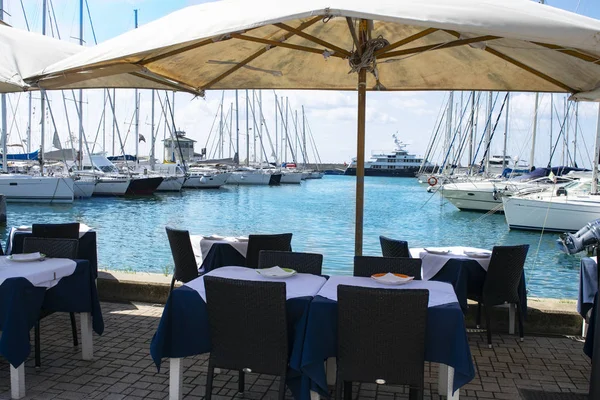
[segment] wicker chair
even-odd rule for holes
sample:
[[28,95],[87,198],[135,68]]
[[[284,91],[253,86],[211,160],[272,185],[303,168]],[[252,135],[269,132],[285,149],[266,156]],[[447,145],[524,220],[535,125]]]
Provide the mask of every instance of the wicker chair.
[[264,235],[249,235],[248,247],[246,257],[246,267],[253,268],[258,268],[260,251],[263,250],[288,251],[292,251],[291,245],[292,233],[288,233],[284,234]]
[[338,289],[338,337],[337,360],[336,400],[341,400],[343,391],[345,399],[352,399],[352,382],[362,382],[382,384],[404,384],[410,386],[410,399],[423,399],[424,385],[424,372],[425,342],[429,291],[424,289],[413,290],[377,289],[340,285]]
[[167,234],[174,263],[174,270],[170,288],[170,292],[173,290],[175,281],[186,283],[198,277],[199,276],[198,267],[193,250],[190,238],[189,231],[185,230],[179,230],[168,227],[166,227]]
[[208,276],[204,276],[208,316],[212,347],[208,364],[208,372],[205,399],[211,400],[214,368],[225,368],[239,371],[238,392],[244,393],[244,379],[246,371],[280,376],[279,399],[283,400],[285,396],[285,385],[289,354],[286,306],[286,283],[272,282],[244,281]]
[[66,223],[62,224],[32,224],[32,237],[49,238],[77,239],[79,239],[79,235],[80,223]]
[[262,250],[259,254],[258,268],[267,268],[277,266],[284,268],[290,268],[295,270],[299,273],[306,273],[316,275],[321,275],[322,269],[323,255],[320,254],[278,251]]
[[[25,237],[23,243],[23,252],[28,253],[39,252],[51,258],[62,258],[77,259],[79,239],[44,238],[32,237]],[[34,334],[35,350],[35,367],[41,367],[41,352],[40,323],[39,319],[35,326]],[[77,328],[75,314],[73,312],[69,313],[72,331],[73,345],[78,347]],[[45,317],[54,313],[43,309],[40,315],[40,320]]]
[[369,277],[374,274],[379,273],[395,273],[413,276],[415,280],[421,280],[421,266],[422,260],[418,258],[377,257],[365,256],[356,256],[354,259],[354,276],[363,277]]
[[471,294],[469,298],[478,302],[478,306],[477,325],[480,325],[481,312],[482,304],[485,308],[486,324],[488,345],[491,349],[492,343],[492,336],[490,320],[490,311],[493,306],[508,304],[515,304],[517,309],[520,339],[523,340],[524,335],[523,324],[523,312],[518,288],[523,274],[524,265],[529,247],[529,245],[518,245],[516,246],[495,246],[493,249],[488,269],[481,294]]
[[382,252],[383,257],[395,257],[410,258],[411,256],[409,251],[408,242],[406,241],[397,240],[385,237],[386,236],[379,236]]

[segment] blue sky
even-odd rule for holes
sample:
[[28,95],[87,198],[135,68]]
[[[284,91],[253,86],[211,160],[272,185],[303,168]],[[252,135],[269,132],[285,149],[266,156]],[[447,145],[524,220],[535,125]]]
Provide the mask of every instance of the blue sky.
[[[392,134],[398,132],[398,136],[410,145],[409,150],[423,155],[440,109],[444,104],[448,93],[432,92],[428,93],[407,92],[403,93],[372,93],[368,95],[366,152],[393,148]],[[279,92],[279,96],[288,96],[291,108],[300,110],[301,105],[305,106],[307,117],[323,161],[344,162],[355,156],[356,120],[356,94],[339,92],[292,92]],[[202,1],[178,0],[88,0],[96,36],[99,43],[134,28],[134,9],[139,9],[139,25],[156,19],[176,10]],[[221,92],[209,92],[205,99],[192,99],[189,95],[177,94],[175,104],[176,124],[198,142],[197,148],[207,146],[210,154],[215,135],[208,136],[221,99]],[[533,94],[514,94],[511,100],[509,134],[509,154],[524,159],[529,159],[529,144],[533,114]],[[55,15],[62,39],[76,42],[79,34],[79,0],[52,0]],[[87,91],[85,95],[84,124],[88,140],[96,143],[95,150],[101,150],[102,145],[100,123],[102,112],[102,91]],[[581,136],[579,142],[580,164],[589,165],[596,129],[597,105],[583,103],[580,107]],[[540,110],[538,149],[534,163],[540,165],[547,163],[549,143],[549,95],[543,95]],[[117,93],[117,119],[122,136],[132,131],[131,120],[134,107],[133,90],[122,90]],[[18,143],[23,137],[27,122],[27,113],[24,96],[14,95],[11,99],[11,109],[15,109],[15,123],[9,123],[10,143]],[[546,4],[600,19],[600,3],[596,0],[548,0]],[[42,0],[23,0],[31,30],[41,32]],[[7,21],[17,27],[26,28],[20,0],[4,0],[8,15]],[[55,94],[52,102],[58,131],[62,141],[66,141],[68,131],[62,100]],[[149,139],[150,93],[141,91],[141,106],[140,132]],[[273,91],[263,91],[264,113],[271,132],[275,131]],[[501,153],[501,134],[504,130],[503,117],[498,127],[498,136],[492,144],[492,152]],[[87,13],[84,17],[84,37],[86,45],[94,45]],[[111,153],[112,134],[111,121],[107,121],[106,150]],[[226,113],[233,101],[233,92],[225,92],[224,108]],[[125,145],[125,152],[132,152],[135,146],[130,133]],[[555,95],[555,107],[563,110],[564,95]],[[39,123],[32,126],[34,145],[38,143]],[[140,155],[149,154],[149,142],[140,144]],[[70,112],[71,132],[76,128],[74,107]],[[243,113],[240,117],[240,130],[245,133]],[[34,117],[39,121],[40,113],[34,109]],[[455,94],[456,103],[460,102],[460,94]],[[558,123],[556,118],[554,126],[556,136]],[[157,143],[157,153],[161,154],[160,147]],[[240,104],[245,103],[241,93]],[[464,93],[465,102],[469,93]],[[239,146],[245,149],[245,142]],[[51,126],[47,131],[54,132]],[[51,137],[45,141],[51,143]]]

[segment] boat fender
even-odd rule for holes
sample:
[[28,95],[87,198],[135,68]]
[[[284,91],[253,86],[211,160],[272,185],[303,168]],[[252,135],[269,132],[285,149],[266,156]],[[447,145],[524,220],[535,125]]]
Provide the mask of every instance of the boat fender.
[[556,192],[556,195],[558,196],[565,195],[566,197],[567,193],[567,190],[563,187],[559,187]]
[[493,198],[496,202],[498,199],[498,192],[495,188],[492,193],[493,197]]
[[427,181],[430,186],[434,186],[437,185],[438,181],[438,179],[434,176],[430,176]]

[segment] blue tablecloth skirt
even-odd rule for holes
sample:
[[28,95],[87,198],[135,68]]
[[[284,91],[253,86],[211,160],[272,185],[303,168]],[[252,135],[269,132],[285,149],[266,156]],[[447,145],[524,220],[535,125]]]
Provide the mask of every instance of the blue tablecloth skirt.
[[[429,308],[428,313],[425,359],[431,362],[442,363],[455,368],[455,373],[453,385],[455,391],[473,379],[475,375],[470,349],[465,328],[463,314],[458,302]],[[324,361],[331,357],[336,357],[337,347],[337,302],[317,295],[311,303],[307,322],[301,366],[301,370],[304,375],[304,380],[300,397],[303,400],[310,400],[310,390],[314,390],[323,396],[329,396],[328,391]]]
[[[173,290],[167,301],[158,328],[153,337],[150,348],[151,355],[159,371],[162,358],[181,358],[211,352],[211,343],[206,303],[196,291],[186,286]],[[304,344],[304,335],[309,308],[312,297],[300,297],[287,300],[288,331],[290,335],[290,362],[287,379],[287,385],[297,399],[303,384],[308,388],[309,382],[300,372],[300,366]]]
[[244,256],[232,246],[227,243],[214,243],[211,247],[207,255],[203,259],[200,269],[203,273],[207,273],[217,268],[228,266],[242,266],[246,265],[246,260]]

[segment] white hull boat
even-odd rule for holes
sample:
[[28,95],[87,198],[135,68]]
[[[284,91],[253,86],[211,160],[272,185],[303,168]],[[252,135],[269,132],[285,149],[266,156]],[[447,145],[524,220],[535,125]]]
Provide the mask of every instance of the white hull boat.
[[165,176],[162,182],[158,187],[156,191],[161,192],[180,192],[186,180],[184,176]]
[[237,171],[233,172],[227,182],[227,184],[240,185],[269,185],[272,174],[258,171]]
[[182,188],[209,189],[215,189],[219,188],[229,181],[231,174],[226,172],[216,173],[196,174],[192,173],[185,181]]
[[302,173],[300,172],[296,172],[282,171],[282,176],[280,182],[282,184],[300,184],[302,180]]
[[93,196],[124,196],[128,188],[130,183],[130,179],[125,177],[101,177],[96,184]]
[[[591,182],[575,182],[565,185],[564,187],[535,194],[519,195],[503,198],[505,217],[510,229],[537,230],[565,232],[575,232],[590,221],[600,218],[600,196],[589,194]],[[588,190],[579,190],[583,188]]]
[[73,179],[69,177],[36,177],[27,175],[13,174],[0,174],[0,194],[3,194],[8,202],[59,203],[72,203],[74,190],[73,183]]
[[74,182],[74,198],[88,198],[92,197],[95,189],[96,183],[96,179],[75,179]]
[[313,171],[308,174],[308,176],[304,179],[322,179],[324,175],[324,173],[319,171]]

